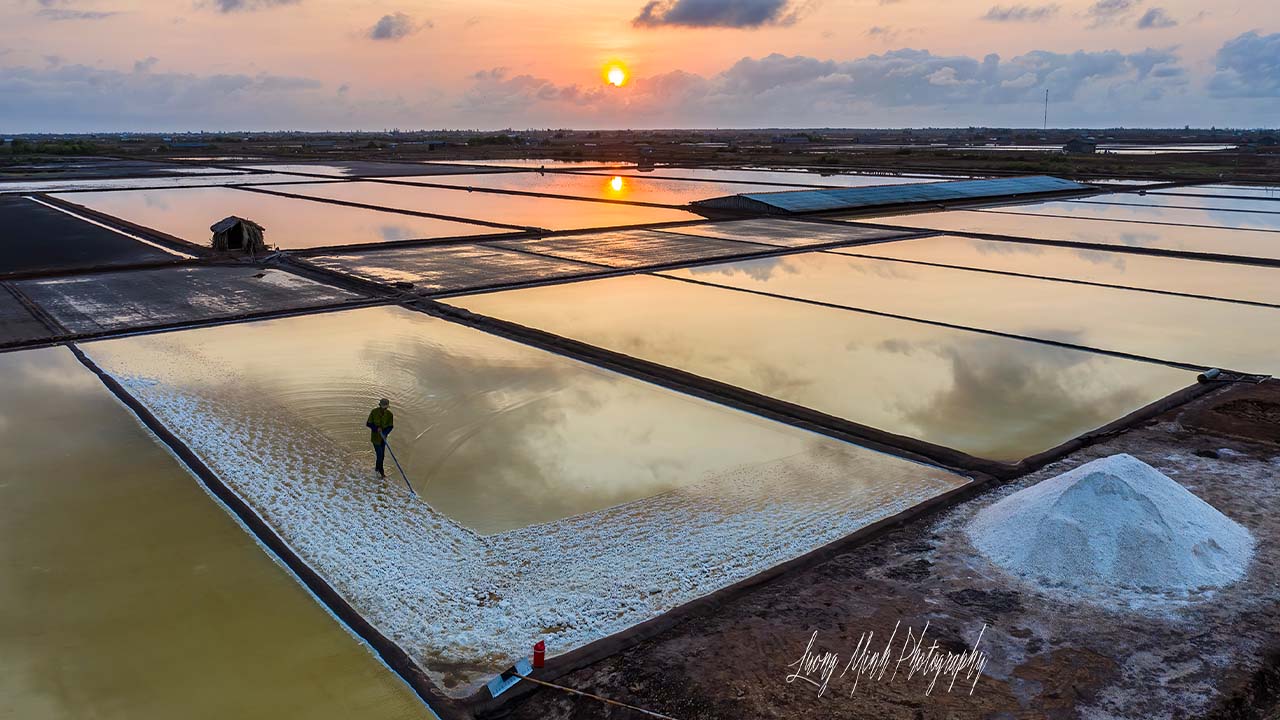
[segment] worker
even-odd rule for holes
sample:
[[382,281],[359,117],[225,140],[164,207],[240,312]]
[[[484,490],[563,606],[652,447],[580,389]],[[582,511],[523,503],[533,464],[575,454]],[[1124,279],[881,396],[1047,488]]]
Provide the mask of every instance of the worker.
[[389,410],[390,400],[383,397],[370,413],[366,425],[371,431],[371,441],[373,445],[376,457],[375,471],[381,476],[385,477],[383,465],[386,446],[386,436],[393,430],[393,413]]

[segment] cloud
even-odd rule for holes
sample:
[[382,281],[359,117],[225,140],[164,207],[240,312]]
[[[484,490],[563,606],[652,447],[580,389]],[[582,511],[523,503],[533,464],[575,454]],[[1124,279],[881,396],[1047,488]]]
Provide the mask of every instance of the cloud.
[[1056,4],[1048,4],[1036,6],[1026,5],[992,6],[981,19],[996,22],[1036,22],[1049,19],[1058,13],[1060,6]]
[[149,72],[159,61],[157,57],[149,56],[134,63],[134,72],[140,73],[145,72]]
[[1090,28],[1097,28],[1111,25],[1123,19],[1138,7],[1142,0],[1098,0],[1086,10],[1086,17],[1091,19]]
[[417,23],[409,16],[403,13],[398,13],[385,15],[372,26],[367,33],[367,37],[374,40],[399,40],[423,28],[432,26],[432,22]]
[[115,11],[83,10],[72,7],[72,0],[36,0],[42,8],[35,13],[39,17],[53,21],[100,20],[119,14]]
[[1280,98],[1280,32],[1262,36],[1251,30],[1226,42],[1216,53],[1214,60],[1217,69],[1207,83],[1210,96],[1222,98]]
[[1061,53],[1034,51],[1005,60],[993,54],[981,58],[937,55],[925,50],[902,49],[845,61],[775,54],[760,58],[744,58],[724,71],[709,77],[683,72],[636,78],[625,93],[610,93],[499,70],[477,73],[462,109],[467,116],[492,118],[501,128],[517,117],[527,118],[530,125],[544,124],[554,118],[574,117],[587,124],[670,125],[723,126],[725,118],[739,118],[735,126],[813,127],[883,123],[886,115],[915,120],[945,116],[954,124],[962,117],[995,117],[999,106],[1040,103],[1047,88],[1060,103],[1082,98],[1092,107],[1113,109],[1121,97],[1135,101],[1124,106],[1139,114],[1138,101],[1154,101],[1185,88],[1187,81],[1177,53],[1169,49],[1150,49],[1131,54],[1117,51]]
[[631,23],[638,27],[675,26],[696,27],[754,28],[766,25],[787,25],[796,21],[799,11],[790,0],[653,0],[644,6]]
[[206,5],[212,5],[217,12],[228,13],[246,11],[253,11],[296,4],[302,0],[207,0]]
[[883,44],[897,43],[904,32],[896,27],[884,25],[876,25],[868,28],[866,32],[867,36],[874,39]]
[[299,118],[331,111],[332,94],[319,92],[324,84],[311,78],[268,74],[249,75],[241,74],[204,75],[151,72],[154,64],[149,57],[135,64],[133,72],[64,64],[43,68],[21,67],[0,67],[0,96],[6,98],[6,124],[12,127],[48,128],[56,132],[100,130],[156,129],[160,122],[165,129],[236,129],[248,127],[297,127]]
[[518,111],[531,106],[546,103],[555,104],[586,105],[604,100],[604,93],[599,89],[588,91],[575,84],[563,85],[527,74],[511,75],[507,68],[495,68],[490,70],[473,73],[473,85],[464,95],[459,104],[460,108],[499,114]]
[[1138,19],[1137,26],[1140,29],[1160,29],[1172,27],[1178,25],[1177,21],[1170,17],[1163,8],[1156,7],[1150,9]]

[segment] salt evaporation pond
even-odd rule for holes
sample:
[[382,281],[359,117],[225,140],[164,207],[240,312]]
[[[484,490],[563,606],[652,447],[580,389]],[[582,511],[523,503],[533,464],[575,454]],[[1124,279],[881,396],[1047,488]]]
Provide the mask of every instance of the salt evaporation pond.
[[816,252],[664,271],[663,275],[857,308],[902,315],[1175,362],[1264,374],[1280,374],[1280,358],[1275,354],[1276,337],[1280,337],[1280,313],[1278,309],[1038,279],[904,263],[824,252]]
[[612,175],[603,176],[582,174],[518,172],[463,175],[402,177],[394,178],[399,181],[425,183],[464,188],[480,188],[579,197],[600,200],[662,204],[676,206],[699,200],[747,192],[764,192],[778,190],[775,186],[691,181]]
[[1280,213],[1255,212],[1210,208],[1192,208],[1144,205],[1124,205],[1067,201],[1026,204],[988,208],[985,212],[1035,215],[1144,223],[1154,223],[1274,231],[1280,230]]
[[1050,448],[1112,421],[1195,381],[1192,372],[1074,350],[648,276],[629,276],[450,298],[448,303],[693,373],[870,426],[996,460],[1015,461]]
[[948,265],[969,268],[1030,275],[1273,304],[1280,304],[1280,269],[1227,262],[1203,261],[1128,253],[942,235],[855,247],[831,249],[833,253]]
[[100,178],[28,180],[0,181],[0,193],[42,193],[75,191],[79,190],[94,191],[121,190],[147,188],[173,188],[238,185],[268,185],[274,183],[298,182],[305,177],[283,173],[240,173],[226,170],[226,174],[141,177],[129,178]]
[[484,235],[511,231],[499,228],[339,205],[228,188],[185,188],[181,189],[75,193],[57,196],[64,200],[201,245],[208,245],[212,236],[209,226],[230,215],[248,218],[266,227],[266,243],[286,249],[295,249],[442,237]]
[[427,712],[414,693],[332,617],[203,490],[198,481],[64,347],[0,354],[0,569],[0,616],[0,718],[94,718],[106,720],[171,720],[175,718],[422,718]]
[[568,199],[533,197],[492,192],[471,192],[464,189],[430,187],[371,181],[349,181],[351,182],[276,186],[272,189],[310,197],[368,204],[381,207],[454,216],[460,218],[555,230],[566,230],[609,227],[647,223],[660,223],[703,219],[699,215],[676,209]]
[[[797,170],[657,167],[651,170],[621,169],[617,173],[644,178],[663,178],[715,182],[760,183],[774,185],[795,185],[813,187],[857,187],[937,182],[950,179],[962,179],[958,177],[925,176],[861,175],[854,173],[832,173],[828,174]],[[590,174],[603,174],[598,171],[590,171]]]
[[1273,200],[1230,197],[1212,197],[1189,195],[1168,195],[1151,192],[1139,193],[1128,192],[1096,196],[1083,200],[1073,201],[1077,203],[1162,207],[1171,208],[1186,208],[1202,210],[1226,210],[1250,212],[1280,213],[1280,204]]
[[1280,186],[1275,185],[1265,186],[1260,185],[1254,186],[1220,184],[1222,185],[1197,185],[1163,189],[1151,192],[1172,195],[1202,195],[1259,198],[1275,200],[1280,200]]
[[[87,352],[138,397],[372,623],[404,648],[451,694],[466,695],[544,638],[553,656],[618,631],[808,551],[967,482],[963,477],[714,405],[402,308],[376,308],[92,342]],[[386,480],[374,475],[365,417],[379,396],[390,397],[397,423],[390,442],[420,496],[409,495],[388,457]]]
[[1271,231],[1212,227],[1148,224],[1134,222],[979,211],[957,210],[870,218],[857,216],[853,221],[942,231],[979,233],[1037,239],[1157,249],[1273,259],[1280,259],[1280,237]]

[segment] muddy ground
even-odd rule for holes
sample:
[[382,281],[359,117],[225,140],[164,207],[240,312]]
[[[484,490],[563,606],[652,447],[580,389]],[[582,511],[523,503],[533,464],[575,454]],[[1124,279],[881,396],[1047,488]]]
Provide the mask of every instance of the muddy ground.
[[[619,654],[560,678],[556,682],[685,720],[721,718],[878,718],[912,720],[976,718],[1278,718],[1280,697],[1280,403],[1280,381],[1260,385],[1232,385],[952,509],[902,528],[824,563],[784,577]],[[1159,469],[1252,531],[1259,544],[1245,580],[1196,602],[1163,601],[1147,611],[1116,610],[1052,595],[1002,574],[973,549],[961,529],[975,512],[1010,493],[1099,457],[1126,451]],[[960,653],[970,649],[985,624],[979,648],[989,661],[972,690],[963,673],[949,693],[946,673],[929,692],[930,675],[906,676],[910,661],[878,679],[840,673],[865,633],[875,632],[871,650],[880,650],[898,625],[890,656],[897,663],[908,626],[917,634],[928,622],[927,643]],[[645,715],[551,689],[542,689],[505,709],[513,719],[641,718]],[[838,663],[824,693],[802,680],[786,682],[813,637],[813,653],[837,652]]]

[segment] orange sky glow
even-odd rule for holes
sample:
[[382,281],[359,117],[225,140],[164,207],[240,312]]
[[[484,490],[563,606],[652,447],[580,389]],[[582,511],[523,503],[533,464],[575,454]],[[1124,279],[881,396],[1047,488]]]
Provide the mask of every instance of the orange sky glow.
[[[201,106],[219,93],[253,105],[249,126],[315,129],[405,127],[639,127],[710,126],[1037,125],[1044,88],[1057,97],[1056,118],[1062,124],[1264,124],[1280,107],[1280,78],[1264,58],[1280,48],[1280,12],[1270,0],[1246,0],[1212,7],[1187,0],[1109,0],[1032,4],[858,0],[624,0],[544,2],[430,0],[16,0],[0,6],[0,90],[26,109],[0,111],[2,129],[21,131],[85,122],[122,129],[191,128],[202,118],[210,128],[238,127],[224,109]],[[87,117],[72,121],[84,91],[102,94]],[[607,67],[625,67],[626,81],[610,88]]]

